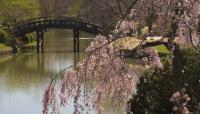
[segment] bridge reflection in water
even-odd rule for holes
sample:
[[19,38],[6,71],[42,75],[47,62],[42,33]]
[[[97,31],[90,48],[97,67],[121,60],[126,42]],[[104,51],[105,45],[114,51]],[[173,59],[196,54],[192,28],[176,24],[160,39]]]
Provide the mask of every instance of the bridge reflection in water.
[[[44,37],[44,52],[72,52],[74,51],[73,44],[74,46],[73,41],[73,35],[72,30],[68,29],[60,29],[62,30],[54,29],[49,29],[47,30],[49,31],[45,32]],[[79,51],[84,51],[86,47],[90,44],[93,39],[94,41],[95,36],[90,34],[88,34],[84,32],[80,32],[79,45],[79,49],[80,47]]]

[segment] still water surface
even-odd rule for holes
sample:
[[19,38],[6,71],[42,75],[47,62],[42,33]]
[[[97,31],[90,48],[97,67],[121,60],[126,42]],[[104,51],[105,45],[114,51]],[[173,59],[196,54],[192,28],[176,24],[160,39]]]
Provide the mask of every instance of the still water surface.
[[[70,40],[71,35],[64,30],[49,30],[45,35],[45,53],[41,54],[38,54],[34,52],[30,53],[24,53],[6,56],[4,57],[0,57],[0,114],[42,114],[42,96],[44,89],[47,85],[52,75],[69,66],[73,65],[76,59],[73,52],[73,43],[71,38]],[[111,104],[106,104],[104,114],[123,114],[122,108],[118,111],[113,111]],[[66,109],[62,110],[63,114],[73,114],[73,104],[70,102]],[[84,49],[92,40],[85,39],[81,41],[81,49]],[[91,113],[96,114],[96,110]],[[80,52],[80,58],[82,58],[81,55],[82,55]],[[81,36],[85,37],[84,35]]]

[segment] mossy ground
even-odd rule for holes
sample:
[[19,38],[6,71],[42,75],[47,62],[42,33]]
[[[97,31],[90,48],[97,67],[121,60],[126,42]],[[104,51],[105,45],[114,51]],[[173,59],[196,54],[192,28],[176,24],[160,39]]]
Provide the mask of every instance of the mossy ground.
[[23,45],[26,46],[36,46],[38,44],[36,43],[38,42],[34,41],[32,42],[31,42],[27,44]]

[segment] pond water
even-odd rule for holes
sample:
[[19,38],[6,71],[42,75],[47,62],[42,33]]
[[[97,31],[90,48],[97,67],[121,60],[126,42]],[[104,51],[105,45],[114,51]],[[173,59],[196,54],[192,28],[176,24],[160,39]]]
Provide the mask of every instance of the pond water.
[[[61,70],[69,66],[73,65],[76,59],[73,52],[73,41],[70,37],[72,36],[65,30],[49,30],[45,35],[45,53],[36,54],[36,52],[16,54],[3,57],[0,57],[0,114],[42,114],[42,95],[45,88],[49,82],[51,76],[57,73]],[[103,114],[123,114],[123,110],[121,109],[114,111],[110,104],[106,104],[105,110]],[[73,114],[73,104],[69,103],[68,107],[61,111],[61,114]],[[80,46],[82,50],[92,41],[86,38],[85,38],[81,40],[81,44]],[[96,111],[93,111],[92,114],[96,114]],[[83,37],[88,35],[82,35]],[[80,56],[82,55],[80,52]]]

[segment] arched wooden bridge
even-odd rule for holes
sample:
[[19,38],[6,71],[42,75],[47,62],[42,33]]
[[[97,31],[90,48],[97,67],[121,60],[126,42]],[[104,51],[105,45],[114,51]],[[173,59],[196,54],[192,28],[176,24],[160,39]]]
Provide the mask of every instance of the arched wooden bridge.
[[40,46],[39,43],[41,40],[41,49],[42,53],[44,49],[43,47],[44,37],[44,30],[48,29],[49,28],[58,28],[69,29],[73,29],[74,48],[74,52],[79,51],[79,31],[82,31],[87,32],[94,35],[101,34],[103,34],[103,28],[98,25],[91,23],[83,19],[75,17],[62,17],[58,16],[60,17],[45,17],[35,18],[23,21],[15,24],[11,31],[16,37],[24,36],[25,35],[32,32],[36,32],[37,34],[37,52],[41,51],[40,50]]

